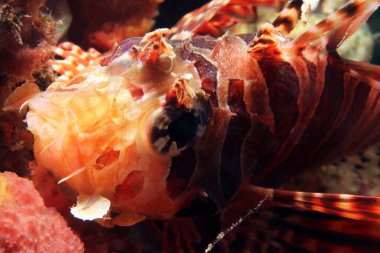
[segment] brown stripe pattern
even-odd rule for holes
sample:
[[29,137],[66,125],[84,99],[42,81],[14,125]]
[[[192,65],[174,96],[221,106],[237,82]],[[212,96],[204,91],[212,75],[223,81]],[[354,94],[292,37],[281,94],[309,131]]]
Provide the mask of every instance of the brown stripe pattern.
[[[314,73],[317,75],[324,75],[321,98],[316,103],[318,106],[310,121],[304,127],[302,135],[293,146],[293,150],[288,150],[288,155],[285,157],[281,157],[282,162],[276,164],[276,166],[268,166],[264,165],[258,170],[265,171],[266,176],[255,179],[262,182],[263,185],[272,186],[277,186],[289,176],[299,170],[321,164],[339,156],[355,151],[379,140],[378,132],[374,126],[379,123],[379,93],[365,84],[350,76],[346,73],[337,69],[336,66],[338,64],[336,56],[330,55],[327,60],[327,65],[322,73]],[[309,76],[313,75],[311,66],[309,66]]]
[[302,0],[292,0],[294,1],[290,1],[289,5],[282,11],[278,18],[273,22],[273,26],[280,32],[284,35],[288,34],[292,31],[296,24],[297,20],[301,18],[301,9],[304,1]]
[[[236,39],[227,39],[222,43],[215,43],[208,37],[198,37],[194,46],[181,48],[184,59],[193,61],[202,82],[202,87],[209,96],[214,113],[212,126],[216,129],[208,129],[199,142],[206,146],[197,145],[194,155],[181,161],[196,167],[184,176],[192,178],[188,180],[182,179],[181,191],[195,186],[205,190],[220,206],[234,194],[243,180],[249,176],[255,184],[271,187],[276,187],[289,177],[300,170],[321,164],[339,156],[355,151],[379,140],[380,132],[377,127],[380,122],[380,107],[379,92],[368,85],[351,76],[347,71],[339,67],[343,63],[337,55],[333,53],[322,57],[317,49],[304,48],[297,57],[289,57],[290,53],[283,49],[278,48],[278,54],[261,55],[256,59],[254,53],[251,60],[241,66],[256,74],[249,76],[240,68],[235,76],[230,73],[227,79],[217,66],[222,63],[214,62],[204,56],[205,50],[224,46],[228,47],[236,43]],[[218,85],[224,85],[225,98],[218,98]],[[176,170],[178,157],[174,159],[169,180]],[[227,64],[227,69],[237,68],[233,62]],[[223,108],[220,107],[219,100],[223,101]],[[232,57],[235,51],[231,51]]]
[[249,114],[247,113],[243,99],[244,97],[244,80],[233,79],[229,81],[228,90],[228,103],[230,110],[233,114],[230,119],[223,147],[222,153],[220,174],[222,190],[225,198],[230,199],[240,185],[242,179],[241,164],[241,149],[244,139],[250,128],[250,121]]

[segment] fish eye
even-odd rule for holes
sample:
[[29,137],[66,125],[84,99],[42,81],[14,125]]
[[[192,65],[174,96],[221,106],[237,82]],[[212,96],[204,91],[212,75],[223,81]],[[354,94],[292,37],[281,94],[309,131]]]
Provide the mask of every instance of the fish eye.
[[166,104],[161,111],[155,118],[153,124],[150,135],[150,141],[154,150],[160,154],[167,154],[177,150],[183,150],[195,143],[197,138],[201,136],[204,131],[206,125],[211,111],[210,107],[207,101],[200,101],[205,98],[198,98],[191,109],[188,109],[184,106],[178,107],[172,104]]
[[186,146],[189,142],[195,138],[197,131],[198,127],[200,124],[200,119],[195,116],[194,113],[190,112],[184,112],[177,117],[169,124],[168,129],[168,133],[170,140],[171,140],[176,143],[178,149],[179,148],[180,149]]

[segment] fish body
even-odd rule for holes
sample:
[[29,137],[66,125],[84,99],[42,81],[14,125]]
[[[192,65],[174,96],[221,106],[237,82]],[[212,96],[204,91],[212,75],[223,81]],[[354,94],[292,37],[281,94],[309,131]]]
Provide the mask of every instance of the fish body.
[[[54,174],[57,179],[62,179],[80,196],[101,196],[101,200],[107,199],[110,203],[107,218],[99,221],[106,225],[131,225],[144,219],[168,219],[178,216],[206,216],[228,210],[245,200],[250,200],[257,204],[265,198],[269,202],[287,206],[301,207],[290,200],[301,201],[303,195],[314,204],[326,195],[304,195],[273,190],[292,175],[303,169],[319,165],[340,156],[351,153],[380,141],[379,68],[342,59],[335,50],[379,5],[380,1],[356,1],[295,39],[286,38],[303,12],[304,1],[291,1],[288,6],[273,23],[264,25],[256,35],[250,34],[237,36],[225,35],[219,38],[188,36],[186,22],[180,24],[171,31],[164,29],[154,31],[141,38],[126,40],[105,56],[96,59],[85,69],[77,72],[73,79],[56,81],[46,90],[28,101],[27,125],[35,137],[34,151],[37,163]],[[336,195],[323,207],[308,206],[313,210],[350,218],[369,219],[366,213],[358,216],[335,210],[335,202],[358,199],[345,196]],[[224,6],[228,1],[212,1],[204,10],[205,15],[216,9],[209,6]],[[336,36],[323,35],[333,29]],[[376,198],[364,200],[377,205]],[[351,30],[347,30],[348,22],[354,22]],[[65,65],[62,61],[57,68]]]

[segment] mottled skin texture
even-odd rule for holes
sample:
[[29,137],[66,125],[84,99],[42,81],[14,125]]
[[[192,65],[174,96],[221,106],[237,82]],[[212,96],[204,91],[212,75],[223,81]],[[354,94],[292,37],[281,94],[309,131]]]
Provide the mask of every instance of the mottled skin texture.
[[3,252],[67,252],[84,252],[83,243],[70,229],[63,218],[54,208],[49,208],[45,207],[43,200],[39,194],[35,189],[31,181],[18,177],[15,173],[6,172],[0,174],[0,251]]

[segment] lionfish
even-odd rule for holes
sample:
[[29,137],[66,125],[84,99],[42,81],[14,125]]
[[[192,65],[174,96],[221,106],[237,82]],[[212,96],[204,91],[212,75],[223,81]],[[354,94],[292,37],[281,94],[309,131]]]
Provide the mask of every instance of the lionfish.
[[[43,92],[28,100],[27,124],[34,137],[35,161],[76,193],[78,202],[70,211],[78,218],[97,221],[106,226],[129,226],[144,220],[163,220],[164,250],[171,252],[198,252],[202,250],[257,252],[371,252],[380,247],[380,197],[298,192],[277,189],[283,182],[295,173],[367,147],[380,141],[380,67],[342,59],[336,51],[371,15],[380,5],[380,0],[357,0],[346,5],[293,40],[287,37],[300,19],[304,20],[312,5],[308,1],[294,0],[289,2],[272,24],[267,23],[255,34],[234,35],[222,34],[224,29],[257,6],[281,6],[285,1],[273,0],[214,0],[185,17],[172,29],[158,29],[140,38],[129,38],[102,56],[94,50],[87,52],[68,42],[62,44],[55,52],[64,59],[54,60],[52,66],[61,76]],[[221,37],[193,36],[204,31]]]

